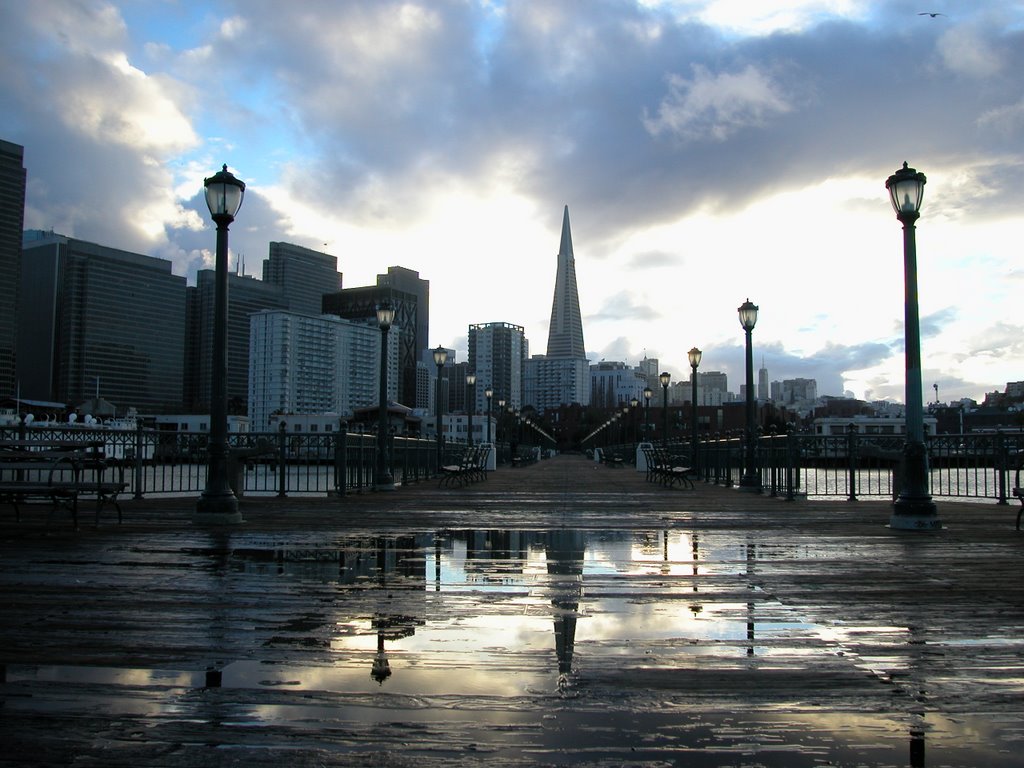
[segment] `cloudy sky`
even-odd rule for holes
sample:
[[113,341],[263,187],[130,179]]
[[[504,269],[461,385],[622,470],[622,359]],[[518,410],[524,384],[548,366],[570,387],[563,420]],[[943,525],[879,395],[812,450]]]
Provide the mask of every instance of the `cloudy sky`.
[[501,321],[524,325],[533,352],[545,351],[563,206],[569,205],[587,349],[593,361],[657,357],[675,379],[688,374],[687,349],[703,348],[702,370],[724,370],[735,392],[743,377],[743,339],[735,309],[748,297],[761,307],[753,343],[771,378],[814,377],[821,393],[904,400],[902,232],[888,201],[883,182],[906,161],[929,177],[917,232],[925,401],[976,397],[1024,377],[1024,321],[1018,316],[1024,275],[1024,3],[1016,0],[407,0],[206,0],[48,0],[0,3],[0,138],[24,145],[28,184],[25,225],[170,259],[179,275],[212,265],[214,234],[201,194],[202,180],[225,164],[248,185],[245,201],[231,232],[231,248],[257,276],[271,240],[294,242],[336,254],[347,287],[369,284],[392,264],[414,269],[431,282],[431,343],[464,349],[468,324]]

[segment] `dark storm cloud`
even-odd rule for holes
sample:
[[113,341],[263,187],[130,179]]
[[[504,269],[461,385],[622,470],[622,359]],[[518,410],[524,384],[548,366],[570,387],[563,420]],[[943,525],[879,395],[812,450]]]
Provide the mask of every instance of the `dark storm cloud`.
[[[1024,30],[983,12],[964,26],[929,24],[907,3],[879,3],[863,23],[827,20],[797,32],[731,38],[697,21],[619,0],[506,3],[307,0],[302,3],[248,0],[211,5],[205,27],[192,28],[189,50],[143,56],[143,43],[115,10],[99,1],[27,5],[0,10],[0,97],[5,105],[0,135],[31,147],[32,204],[44,222],[126,248],[158,247],[162,239],[131,221],[141,203],[174,218],[169,160],[203,138],[184,135],[145,139],[154,126],[114,126],[119,114],[108,106],[94,135],[82,130],[92,113],[80,94],[107,92],[109,105],[149,105],[166,98],[187,115],[195,129],[208,125],[235,141],[293,142],[301,151],[280,160],[284,184],[296,198],[356,223],[391,224],[412,219],[446,180],[485,185],[500,176],[551,214],[553,228],[566,200],[574,207],[574,226],[589,234],[593,254],[622,233],[675,219],[698,206],[733,210],[763,194],[854,171],[888,173],[904,159],[933,158],[979,164],[983,171],[952,205],[960,215],[1014,209],[1024,204],[1024,164],[1019,160],[1024,108],[1018,73],[1024,70]],[[116,62],[128,51],[152,68],[143,80],[125,75]],[[179,220],[168,233],[188,252],[191,232]]]
[[[489,9],[466,3],[367,2],[282,4],[265,1],[237,5],[249,26],[237,53],[273,76],[273,89],[318,148],[316,197],[326,189],[352,206],[354,215],[397,215],[441,176],[485,177],[503,163],[511,163],[523,189],[556,213],[567,199],[579,213],[573,221],[599,239],[619,231],[674,218],[700,204],[737,208],[763,193],[848,172],[894,167],[904,158],[961,156],[984,135],[1008,148],[1020,139],[1019,90],[1012,82],[1024,65],[1024,35],[1018,30],[981,28],[977,35],[1002,58],[1000,67],[986,69],[983,89],[969,67],[951,71],[958,48],[939,44],[951,28],[924,24],[903,5],[883,5],[866,24],[829,21],[797,33],[728,40],[704,25],[625,2],[509,3],[499,19]],[[988,176],[985,183],[1020,200],[1022,168],[1004,167]],[[367,201],[377,183],[387,185],[395,211],[376,210]]]

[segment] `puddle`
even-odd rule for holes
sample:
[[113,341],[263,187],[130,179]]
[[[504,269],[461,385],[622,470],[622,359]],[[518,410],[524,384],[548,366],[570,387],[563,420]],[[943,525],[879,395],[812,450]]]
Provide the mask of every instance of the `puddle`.
[[[409,751],[437,755],[473,751],[513,761],[525,758],[554,764],[660,762],[692,757],[692,765],[924,765],[925,741],[937,765],[1012,765],[1010,746],[1024,741],[1021,724],[973,715],[955,718],[936,714],[929,704],[924,673],[902,649],[930,650],[908,626],[817,624],[764,590],[760,568],[786,568],[822,553],[779,541],[759,542],[715,532],[448,531],[415,535],[272,539],[239,533],[225,546],[189,552],[197,561],[210,560],[201,577],[247,597],[216,614],[216,635],[247,651],[210,659],[195,668],[7,664],[4,706],[8,713],[67,710],[232,728],[277,727],[315,732],[318,739],[368,744],[386,731]],[[947,644],[1014,649],[1007,638],[962,636]]]

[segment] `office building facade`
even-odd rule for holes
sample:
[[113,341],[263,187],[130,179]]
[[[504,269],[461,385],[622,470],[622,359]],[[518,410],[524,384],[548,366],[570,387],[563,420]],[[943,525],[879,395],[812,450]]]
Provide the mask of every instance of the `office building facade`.
[[[227,381],[228,411],[232,414],[247,414],[250,339],[250,315],[265,309],[288,309],[288,301],[280,286],[267,283],[249,276],[228,273],[227,351],[228,362]],[[187,315],[189,324],[186,363],[187,376],[186,389],[187,406],[196,412],[208,412],[210,407],[210,399],[215,291],[215,271],[207,269],[197,272],[197,285],[188,289]]]
[[24,217],[26,179],[26,170],[23,164],[23,146],[0,140],[0,397],[17,395],[16,368],[16,355],[19,320],[19,303],[22,234]]
[[342,274],[337,271],[337,259],[332,255],[289,243],[270,241],[268,258],[263,262],[263,283],[279,287],[290,311],[314,315],[322,314],[322,298],[324,294],[335,293],[342,289]]
[[[333,414],[343,419],[351,418],[356,409],[378,405],[380,374],[381,333],[379,328],[330,316],[305,314],[281,310],[264,310],[253,313],[250,318],[250,335],[248,411],[252,431],[268,431],[275,416]],[[397,328],[389,332],[388,359],[388,400],[394,400],[398,390],[398,359]]]
[[336,293],[324,295],[322,308],[325,313],[377,327],[376,310],[381,303],[388,302],[396,309],[392,328],[400,330],[397,341],[399,356],[399,385],[397,402],[410,407],[417,403],[417,361],[423,356],[417,353],[418,343],[416,335],[419,310],[417,295],[387,286],[368,286],[344,289]]
[[489,386],[493,391],[493,404],[496,408],[497,400],[503,400],[518,410],[522,404],[522,386],[523,366],[528,356],[528,345],[523,327],[503,322],[469,325],[468,336],[468,347],[469,369],[477,375],[476,400],[476,412],[486,412],[485,390]]
[[590,366],[591,391],[590,406],[602,408],[611,408],[628,405],[634,397],[640,402],[643,402],[643,390],[646,385],[646,379],[637,368],[631,367],[624,362],[602,361]]
[[130,407],[146,413],[181,411],[183,396],[183,366],[186,328],[185,309],[186,278],[172,275],[170,261],[124,251],[51,233],[32,231],[24,233],[21,282],[22,304],[18,349],[20,360],[18,369],[24,396],[67,403],[72,407],[98,394],[118,407],[119,413]]
[[590,404],[590,368],[588,360],[572,358],[550,358],[538,355],[528,359],[524,364],[523,387],[524,406],[531,406],[542,412],[548,409],[556,409],[566,405],[576,404],[586,406]]

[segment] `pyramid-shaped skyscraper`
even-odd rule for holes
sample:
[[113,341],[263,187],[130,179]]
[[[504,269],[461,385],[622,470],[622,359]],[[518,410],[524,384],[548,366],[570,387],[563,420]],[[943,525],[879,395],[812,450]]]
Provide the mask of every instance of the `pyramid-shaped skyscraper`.
[[547,356],[555,358],[582,358],[586,357],[570,227],[568,205],[564,210],[553,302],[548,337]]

